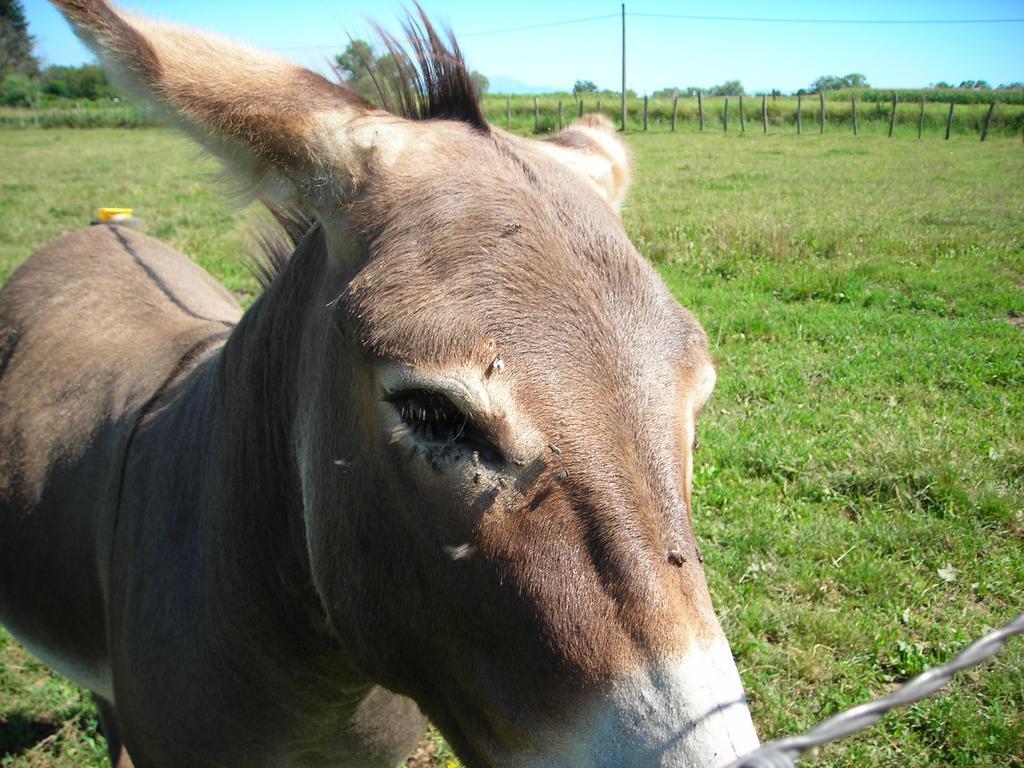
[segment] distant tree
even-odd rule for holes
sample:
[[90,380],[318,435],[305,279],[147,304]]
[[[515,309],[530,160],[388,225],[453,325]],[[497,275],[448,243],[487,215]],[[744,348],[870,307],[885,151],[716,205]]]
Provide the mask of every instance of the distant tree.
[[869,87],[866,76],[860,73],[852,73],[844,76],[825,75],[818,78],[812,82],[808,91],[806,91],[811,93],[846,88],[865,88]]
[[482,96],[488,92],[489,88],[489,79],[477,70],[472,70],[470,76],[476,87],[478,95]]
[[21,0],[0,0],[0,78],[13,73],[34,76],[38,74],[39,68],[38,61],[33,54],[34,37],[29,34]]
[[379,96],[369,68],[377,64],[378,59],[369,43],[363,40],[355,39],[350,42],[344,52],[335,56],[335,69],[347,86],[368,101],[379,104]]
[[573,87],[573,92],[579,94],[592,94],[598,91],[596,84],[590,80],[576,80]]
[[[601,89],[596,92],[597,96],[612,98],[620,98],[621,92],[617,90],[607,89]],[[628,98],[636,98],[637,94],[633,89],[627,89],[626,93]]]
[[825,75],[819,77],[812,82],[809,87],[810,92],[815,92],[833,90],[838,89],[842,87],[841,78],[833,75]]
[[962,89],[979,90],[989,90],[991,87],[985,80],[967,80],[961,82],[957,87]]
[[773,89],[769,92],[768,96],[769,94],[773,99],[783,96],[782,92],[778,89]]
[[696,86],[689,86],[685,88],[663,88],[655,91],[651,94],[652,98],[666,98],[671,97],[677,93],[681,96],[693,98],[699,93],[715,96],[727,96],[746,94],[740,80],[731,80],[708,88]]
[[954,87],[949,83],[945,81],[941,81],[934,83],[931,87],[938,89],[950,89]]
[[714,96],[738,96],[744,94],[744,88],[739,80],[729,80],[721,84],[713,86],[707,92]]
[[1000,84],[998,87],[1000,89],[1024,89],[1024,82],[1018,81],[1013,82]]

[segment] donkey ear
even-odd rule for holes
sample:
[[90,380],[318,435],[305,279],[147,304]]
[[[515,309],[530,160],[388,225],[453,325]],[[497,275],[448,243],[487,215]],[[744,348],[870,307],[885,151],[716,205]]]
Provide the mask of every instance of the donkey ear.
[[124,14],[103,0],[54,0],[79,36],[99,55],[119,86],[156,104],[254,187],[253,194],[306,199],[314,205],[347,193],[359,183],[372,153],[388,140],[387,128],[403,122],[373,109],[352,91],[277,57],[174,25],[158,23]]
[[615,211],[619,212],[631,180],[632,162],[625,144],[619,139],[611,122],[602,115],[586,115],[555,136],[536,144],[546,154],[587,178]]

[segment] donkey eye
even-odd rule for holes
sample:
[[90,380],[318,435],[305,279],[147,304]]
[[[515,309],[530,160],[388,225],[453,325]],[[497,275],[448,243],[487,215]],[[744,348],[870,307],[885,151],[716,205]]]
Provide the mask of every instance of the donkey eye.
[[389,394],[387,399],[397,411],[401,419],[416,436],[431,442],[455,442],[460,438],[470,420],[445,395],[427,390],[407,390]]
[[424,389],[406,389],[387,394],[385,398],[395,410],[412,435],[424,442],[439,445],[456,446],[477,453],[479,458],[490,463],[499,463],[504,459],[486,431],[477,425],[472,418],[461,410],[446,396],[436,391]]

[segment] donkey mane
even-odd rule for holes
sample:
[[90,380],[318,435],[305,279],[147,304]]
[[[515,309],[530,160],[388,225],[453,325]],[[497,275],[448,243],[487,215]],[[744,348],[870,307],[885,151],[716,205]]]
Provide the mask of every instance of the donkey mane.
[[480,108],[480,95],[467,68],[454,35],[450,29],[445,29],[446,43],[417,2],[416,14],[408,13],[402,27],[407,40],[404,44],[386,31],[378,24],[374,24],[374,29],[387,54],[376,62],[361,61],[373,82],[382,106],[392,114],[412,120],[442,119],[463,122],[486,134],[491,130]]
[[261,201],[273,218],[274,222],[268,222],[257,230],[256,237],[259,251],[246,259],[245,266],[257,281],[262,291],[266,290],[283,270],[302,239],[315,228],[320,226],[319,221],[308,211],[290,204],[280,204],[265,200]]

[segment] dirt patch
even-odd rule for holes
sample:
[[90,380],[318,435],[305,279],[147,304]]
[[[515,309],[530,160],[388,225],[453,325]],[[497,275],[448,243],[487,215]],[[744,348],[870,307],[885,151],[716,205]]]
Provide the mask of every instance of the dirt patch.
[[1010,312],[1008,316],[1008,321],[1013,325],[1024,332],[1024,317],[1021,316],[1014,312]]

